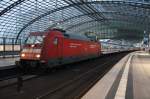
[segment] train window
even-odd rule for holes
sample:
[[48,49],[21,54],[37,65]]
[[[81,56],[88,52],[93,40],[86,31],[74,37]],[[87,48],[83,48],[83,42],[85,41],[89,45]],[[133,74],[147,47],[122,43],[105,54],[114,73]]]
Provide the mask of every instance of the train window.
[[55,45],[58,45],[58,38],[55,38],[53,41],[54,46]]
[[43,42],[44,36],[40,36],[38,35],[36,36],[29,36],[28,40],[27,40],[26,44],[41,44]]

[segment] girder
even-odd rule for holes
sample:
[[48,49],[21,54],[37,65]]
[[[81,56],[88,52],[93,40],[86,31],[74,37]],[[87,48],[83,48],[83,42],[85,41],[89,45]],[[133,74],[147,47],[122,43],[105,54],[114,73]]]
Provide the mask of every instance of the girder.
[[147,9],[150,9],[150,5],[148,4],[139,3],[135,2],[129,2],[125,1],[127,2],[123,1],[93,1],[89,2],[81,2],[73,4],[72,4],[65,6],[54,9],[43,14],[35,18],[28,23],[24,25],[22,29],[18,32],[18,34],[16,38],[16,41],[19,37],[19,36],[24,29],[29,26],[43,17],[44,17],[52,13],[65,9],[71,7],[78,7],[80,5],[95,4],[116,4],[123,5],[127,5],[131,6],[136,7]]
[[[105,21],[102,19],[100,20],[88,20],[85,22],[81,22],[78,24],[73,25],[66,28],[66,30],[67,30],[71,29],[75,27],[79,27],[84,24],[86,25],[86,23],[94,22],[98,22],[96,21],[101,22],[102,22],[106,23],[106,25],[108,24],[106,22],[108,21]],[[126,20],[113,19],[107,19],[113,21],[119,21],[126,22],[128,21]],[[129,23],[135,23],[133,22],[128,22]],[[137,22],[137,24],[138,24],[138,23]]]
[[[0,29],[2,36],[10,36],[14,34],[10,34],[12,33],[10,32],[15,30],[14,35],[16,38],[16,43],[20,36],[21,37],[26,34],[27,34],[26,31],[34,26],[41,29],[42,26],[42,30],[47,28],[44,23],[47,19],[44,19],[48,16],[52,16],[58,13],[57,17],[61,19],[55,20],[50,24],[50,27],[55,27],[59,22],[70,30],[75,27],[77,28],[85,23],[92,20],[95,22],[97,21],[109,27],[111,27],[111,25],[114,25],[114,28],[121,28],[123,27],[119,27],[119,25],[123,26],[123,24],[127,26],[123,28],[131,29],[144,30],[150,31],[149,27],[150,23],[150,3],[138,2],[121,0],[123,1],[107,1],[77,0],[65,0],[43,1],[37,0],[33,1],[23,0],[13,0],[9,2],[7,1],[2,1],[0,2],[0,6],[4,5],[5,6],[0,8],[0,21],[2,25],[1,25]],[[41,4],[45,4],[45,6],[50,7],[51,2],[55,5],[52,9],[46,10],[41,10],[43,9],[41,5]],[[69,15],[69,12],[71,14],[75,10],[71,10],[69,9],[74,9],[79,12],[73,15]],[[27,3],[31,3],[30,9],[24,7]],[[115,23],[111,20],[117,20],[121,22]],[[68,15],[62,15],[62,18],[60,18],[60,13],[64,14],[68,14]],[[85,15],[85,20],[80,20],[83,19],[79,17],[84,17]],[[68,27],[66,22],[72,22],[72,24],[69,23]],[[57,3],[61,3],[65,5],[60,5]],[[139,29],[138,25],[142,27]],[[76,20],[78,22],[76,22],[72,20]],[[32,7],[32,3],[33,5],[35,7]],[[9,4],[4,4],[4,3],[8,3]],[[132,24],[134,25],[136,26],[132,26]],[[7,30],[7,26],[9,27]],[[68,11],[67,13],[65,12]],[[86,22],[84,21],[87,20]]]
[[1,16],[12,9],[14,7],[25,1],[26,0],[19,0],[15,2],[4,9],[0,12],[0,16]]

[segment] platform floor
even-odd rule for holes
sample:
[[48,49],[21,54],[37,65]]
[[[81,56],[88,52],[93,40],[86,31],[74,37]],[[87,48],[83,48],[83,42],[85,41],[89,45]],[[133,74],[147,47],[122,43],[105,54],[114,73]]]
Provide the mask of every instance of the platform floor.
[[143,52],[135,52],[126,56],[121,60],[98,82],[81,98],[83,99],[150,99],[150,54]]
[[132,68],[133,84],[133,92],[134,96],[133,94],[134,99],[150,99],[150,55],[137,55],[135,56],[134,57],[134,58],[132,62],[131,68]]
[[11,66],[15,65],[15,61],[19,60],[19,57],[16,57],[12,58],[0,58],[0,69],[3,69],[13,67]]

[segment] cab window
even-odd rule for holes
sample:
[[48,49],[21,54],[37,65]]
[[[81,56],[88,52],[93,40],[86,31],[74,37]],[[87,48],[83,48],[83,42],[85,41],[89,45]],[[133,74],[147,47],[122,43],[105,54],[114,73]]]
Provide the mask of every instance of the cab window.
[[42,44],[43,42],[43,40],[45,36],[29,36],[29,38],[27,40],[26,44]]
[[53,43],[54,45],[58,45],[58,38],[54,38]]

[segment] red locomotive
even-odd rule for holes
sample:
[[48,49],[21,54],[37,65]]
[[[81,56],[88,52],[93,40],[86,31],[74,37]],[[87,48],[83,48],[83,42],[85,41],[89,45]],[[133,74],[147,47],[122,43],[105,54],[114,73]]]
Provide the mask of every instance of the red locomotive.
[[[26,43],[23,47],[23,49],[21,53],[21,56],[20,61],[22,65],[27,66],[33,67],[37,66],[46,67],[54,67],[59,65],[64,64],[75,62],[87,59],[92,58],[98,57],[101,53],[101,47],[99,43],[95,41],[92,41],[87,37],[83,35],[68,34],[64,31],[59,29],[52,29],[45,32],[38,32],[30,33],[29,37],[26,42]],[[42,64],[44,65],[39,65]]]

